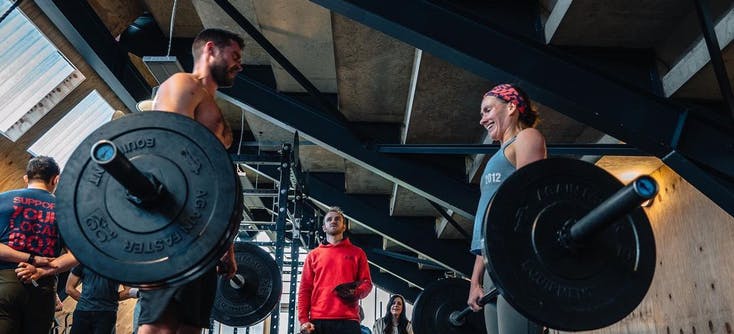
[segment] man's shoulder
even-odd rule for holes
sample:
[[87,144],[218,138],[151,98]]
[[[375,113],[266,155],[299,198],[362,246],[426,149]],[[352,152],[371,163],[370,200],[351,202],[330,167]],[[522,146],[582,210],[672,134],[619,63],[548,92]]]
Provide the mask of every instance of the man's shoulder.
[[178,85],[176,86],[185,85],[199,85],[199,82],[193,74],[184,72],[180,72],[172,75],[167,79],[165,80],[163,84],[168,85]]
[[0,192],[0,195],[10,195],[19,193],[29,190],[26,188],[19,188],[17,189],[13,189],[2,192]]
[[5,198],[20,196],[36,198],[34,197],[43,197],[44,199],[49,196],[44,196],[48,194],[53,199],[53,195],[51,195],[45,192],[37,192],[27,188],[20,188],[6,191],[0,193],[0,199]]
[[0,199],[5,198],[11,196],[16,193],[17,193],[18,189],[13,189],[15,190],[10,190],[2,192],[0,192]]

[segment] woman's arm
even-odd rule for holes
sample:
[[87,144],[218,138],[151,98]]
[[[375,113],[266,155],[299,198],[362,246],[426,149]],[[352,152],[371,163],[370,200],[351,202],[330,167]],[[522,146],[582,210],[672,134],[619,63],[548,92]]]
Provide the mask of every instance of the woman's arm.
[[536,161],[546,158],[546,146],[544,137],[536,128],[528,128],[521,131],[517,136],[517,138],[514,144],[515,148],[515,164],[517,169]]
[[477,302],[483,295],[483,281],[485,268],[483,256],[481,255],[476,255],[475,262],[472,273],[469,295],[467,303],[472,309],[472,310],[476,312],[482,309],[482,306],[478,305]]

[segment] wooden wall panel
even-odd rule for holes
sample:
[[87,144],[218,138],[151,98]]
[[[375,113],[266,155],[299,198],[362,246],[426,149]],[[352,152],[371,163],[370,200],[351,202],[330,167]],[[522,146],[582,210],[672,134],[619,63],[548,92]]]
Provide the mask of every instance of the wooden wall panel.
[[589,333],[658,333],[662,334],[705,333],[731,333],[734,325],[734,257],[731,252],[734,247],[734,217],[729,215],[669,168],[664,165],[651,175],[660,183],[661,191],[647,211],[655,232],[657,255],[657,268],[651,288],[640,306],[626,318],[615,325]]
[[88,0],[89,4],[101,19],[111,34],[113,36],[117,37],[137,18],[145,12],[145,7],[140,0]]

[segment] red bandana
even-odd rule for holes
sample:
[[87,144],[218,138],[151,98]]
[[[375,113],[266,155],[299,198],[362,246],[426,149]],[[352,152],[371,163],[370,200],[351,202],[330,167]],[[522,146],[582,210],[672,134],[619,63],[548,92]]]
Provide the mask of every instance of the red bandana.
[[527,108],[527,103],[519,93],[512,85],[508,84],[501,84],[496,86],[486,93],[485,92],[484,97],[493,96],[502,100],[508,103],[515,103],[517,108],[520,113],[524,113]]

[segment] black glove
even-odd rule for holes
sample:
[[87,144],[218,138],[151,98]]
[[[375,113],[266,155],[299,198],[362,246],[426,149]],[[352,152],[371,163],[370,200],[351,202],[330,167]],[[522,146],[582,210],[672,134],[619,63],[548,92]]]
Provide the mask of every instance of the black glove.
[[347,304],[357,302],[358,298],[355,293],[356,288],[360,285],[360,281],[350,282],[341,284],[335,287],[334,290],[339,298],[343,300]]

